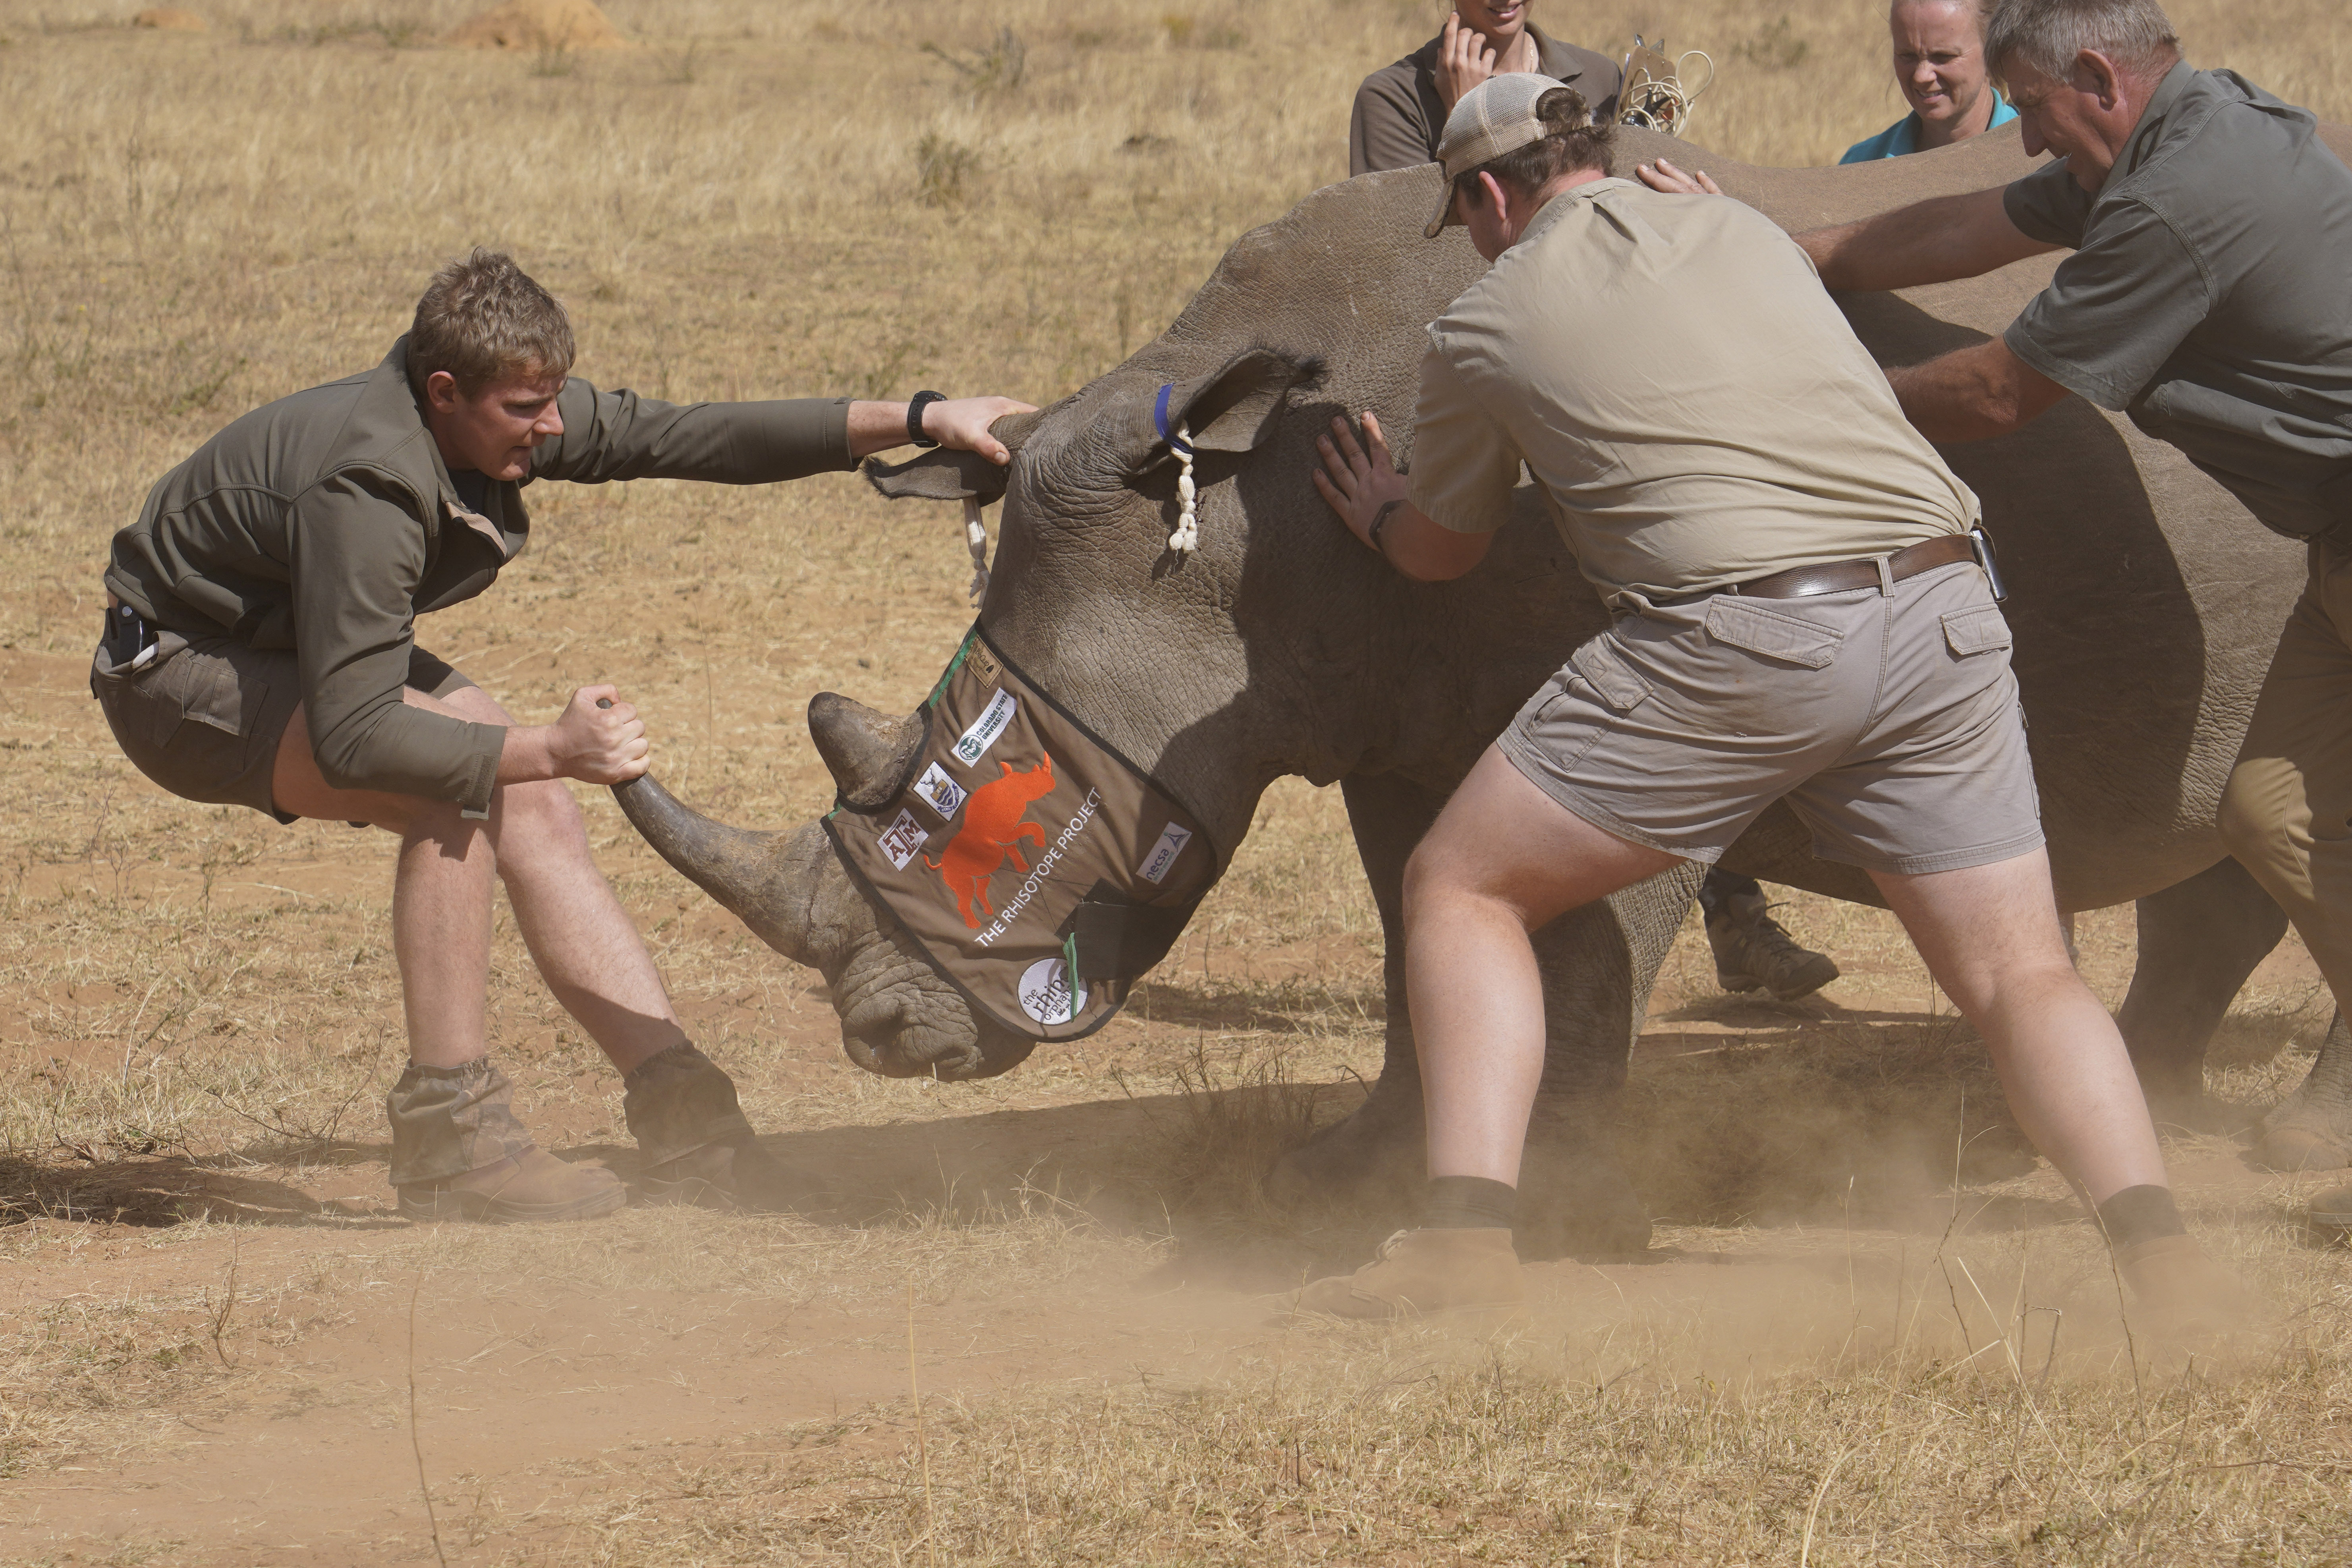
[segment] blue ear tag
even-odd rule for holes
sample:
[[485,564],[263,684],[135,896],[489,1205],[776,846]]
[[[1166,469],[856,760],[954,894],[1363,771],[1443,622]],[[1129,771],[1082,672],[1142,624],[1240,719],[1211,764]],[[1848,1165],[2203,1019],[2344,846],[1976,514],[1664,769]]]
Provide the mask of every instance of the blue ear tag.
[[1173,384],[1163,384],[1157,393],[1154,413],[1155,426],[1159,435],[1174,451],[1188,457],[1193,453],[1192,446],[1177,438],[1170,421],[1170,402]]

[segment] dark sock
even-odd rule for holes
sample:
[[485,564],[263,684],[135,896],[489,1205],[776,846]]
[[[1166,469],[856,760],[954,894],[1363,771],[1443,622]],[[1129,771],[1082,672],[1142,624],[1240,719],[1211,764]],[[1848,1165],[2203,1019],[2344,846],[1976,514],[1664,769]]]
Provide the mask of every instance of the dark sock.
[[1756,879],[1710,867],[1703,879],[1698,897],[1704,914],[1710,918],[1727,911],[1728,900],[1733,898],[1750,894],[1760,895],[1762,889]]
[[1431,1229],[1512,1228],[1515,1223],[1517,1194],[1513,1186],[1489,1179],[1462,1176],[1432,1177],[1427,1187],[1423,1227]]
[[2170,1190],[2162,1186],[2145,1184],[2121,1190],[2095,1207],[2097,1215],[2112,1247],[2120,1248],[2148,1240],[2185,1234],[2186,1229]]

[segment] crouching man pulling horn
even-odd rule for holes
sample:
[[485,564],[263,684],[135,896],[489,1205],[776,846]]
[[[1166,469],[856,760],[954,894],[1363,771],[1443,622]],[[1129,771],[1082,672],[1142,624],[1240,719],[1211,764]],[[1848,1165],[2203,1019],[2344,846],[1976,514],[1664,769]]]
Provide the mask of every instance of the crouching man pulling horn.
[[908,405],[832,399],[669,405],[569,377],[575,344],[563,307],[504,256],[479,249],[436,273],[405,334],[375,369],[282,399],[240,417],[155,484],[136,522],[115,535],[106,578],[108,611],[91,685],[125,756],[160,786],[193,801],[246,805],[276,816],[371,824],[399,835],[393,927],[411,1057],[390,1095],[391,1181],[412,1218],[579,1219],[618,1209],[626,1194],[613,1174],[539,1151],[511,1107],[511,1084],[487,1058],[486,1007],[493,879],[504,881],[520,931],[548,987],[624,1075],[625,1121],[643,1154],[643,1191],[656,1200],[767,1208],[786,1205],[802,1184],[758,1146],[728,1075],[688,1041],[645,944],[592,859],[582,816],[562,779],[618,784],[646,771],[645,727],[610,685],[582,688],[552,725],[523,726],[463,675],[415,643],[414,618],[482,594],[530,538],[522,489],[534,481],[674,478],[752,485],[852,468],[862,456],[918,440],[1010,458],[987,426],[1023,403],[920,394]]
[[[2237,1281],[2184,1233],[2140,1090],[2116,1026],[2071,967],[2059,930],[2005,624],[1970,546],[1978,500],[1918,434],[1796,245],[1753,208],[1717,196],[1668,194],[1611,176],[1611,130],[1592,124],[1575,91],[1534,75],[1507,75],[1466,93],[1449,117],[1439,157],[1448,182],[1426,233],[1459,221],[1493,268],[1435,321],[1423,365],[1410,479],[1396,473],[1373,415],[1323,439],[1318,488],[1353,533],[1408,577],[1450,580],[1475,567],[1505,521],[1522,463],[1543,489],[1580,569],[1618,614],[1612,630],[1580,647],[1476,763],[1411,858],[1403,885],[1409,1004],[1425,1090],[1429,1189],[1423,1226],[1394,1236],[1373,1264],[1302,1291],[1299,1308],[1355,1318],[1518,1304],[1525,1294],[1511,1237],[1521,1151],[1545,1057],[1544,1001],[1528,933],[1563,913],[1689,859],[1712,863],[1771,802],[1784,798],[1813,832],[1815,854],[1867,870],[1944,988],[1983,1036],[2020,1124],[2095,1208],[2125,1280],[2142,1300],[2209,1317],[2238,1310]],[[1608,373],[1636,343],[1641,374]]]

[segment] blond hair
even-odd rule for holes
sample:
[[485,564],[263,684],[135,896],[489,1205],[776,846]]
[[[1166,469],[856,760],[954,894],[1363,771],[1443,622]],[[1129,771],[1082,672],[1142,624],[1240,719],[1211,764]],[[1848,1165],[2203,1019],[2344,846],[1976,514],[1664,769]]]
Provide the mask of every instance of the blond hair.
[[417,305],[408,342],[408,374],[413,389],[422,397],[428,378],[436,372],[450,373],[462,395],[470,396],[495,381],[520,376],[563,377],[576,358],[573,335],[564,307],[504,254],[478,246],[469,255],[440,268]]

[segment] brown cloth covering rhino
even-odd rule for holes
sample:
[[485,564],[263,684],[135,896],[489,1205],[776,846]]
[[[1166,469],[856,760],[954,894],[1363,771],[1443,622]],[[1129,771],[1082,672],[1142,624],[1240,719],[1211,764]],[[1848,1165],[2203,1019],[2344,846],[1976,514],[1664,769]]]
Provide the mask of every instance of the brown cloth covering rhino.
[[1222,869],[1213,844],[1197,818],[1011,667],[975,625],[918,715],[923,739],[904,760],[898,785],[877,807],[843,797],[823,823],[845,867],[939,974],[1003,1026],[1045,1041],[1077,1039],[1107,1024],[1125,1000],[1129,983],[1161,960]]
[[[887,494],[1005,500],[995,573],[982,611],[988,636],[1071,710],[1185,800],[1232,854],[1267,782],[1285,773],[1340,784],[1386,935],[1387,1059],[1367,1101],[1276,1166],[1269,1190],[1410,1205],[1423,1176],[1420,1092],[1398,928],[1405,858],[1444,798],[1528,695],[1609,620],[1530,493],[1481,568],[1454,584],[1407,583],[1348,536],[1309,486],[1316,438],[1335,414],[1373,408],[1391,432],[1410,431],[1424,327],[1483,267],[1460,230],[1423,240],[1436,168],[1370,174],[1313,194],[1285,217],[1242,237],[1171,328],[1125,363],[1046,411],[998,422],[1016,457],[1009,473],[937,453],[877,476]],[[2070,910],[2140,900],[2140,963],[2119,1019],[2159,1119],[2202,1122],[2205,1046],[2240,984],[2285,931],[2284,914],[2221,848],[2214,812],[2263,672],[2304,576],[2301,550],[2259,527],[2220,487],[2116,417],[2071,399],[2015,435],[1947,450],[1999,537],[2058,898]],[[785,955],[822,971],[856,1064],[892,1075],[981,1078],[1016,1066],[1034,1042],[976,1014],[873,913],[814,822],[791,834],[735,830],[690,813],[645,779],[624,804],[654,847]],[[1614,1113],[1632,1037],[1697,880],[1686,867],[1554,921],[1536,937],[1547,996],[1548,1054],[1521,1178],[1520,1256],[1622,1253],[1645,1246],[1650,1222],[1616,1159]],[[2008,128],[1948,149],[1873,164],[1809,170],[1750,169],[1663,137],[1627,131],[1621,158],[1675,157],[1791,229],[1848,220],[1921,198],[1999,185],[2033,167]],[[1881,363],[1911,363],[1999,331],[2052,271],[2044,258],[1968,282],[1840,300]],[[2270,1116],[2260,1152],[2272,1161],[2342,1163],[2352,1126],[2352,1046],[2339,1030],[2298,1092]],[[811,731],[846,795],[887,774],[908,725],[827,693],[811,704]],[[1877,902],[1866,878],[1811,857],[1802,826],[1776,807],[1724,858],[1732,869],[1862,902]],[[1151,417],[1162,384],[1198,447],[1200,551],[1171,556],[1175,469]]]

